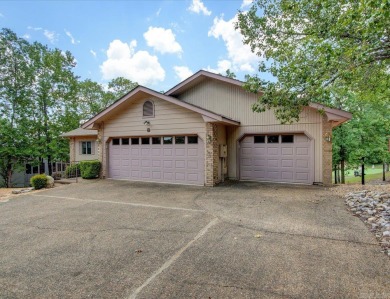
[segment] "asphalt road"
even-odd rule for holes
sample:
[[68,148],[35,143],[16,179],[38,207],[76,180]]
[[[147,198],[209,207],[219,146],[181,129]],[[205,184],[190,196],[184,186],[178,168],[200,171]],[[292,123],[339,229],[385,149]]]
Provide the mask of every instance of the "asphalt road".
[[106,180],[79,183],[16,197],[0,204],[0,298],[390,298],[390,259],[381,252],[376,240],[360,220],[352,216],[346,209],[342,199],[333,196],[324,188],[248,183],[235,183],[213,188],[165,185]]

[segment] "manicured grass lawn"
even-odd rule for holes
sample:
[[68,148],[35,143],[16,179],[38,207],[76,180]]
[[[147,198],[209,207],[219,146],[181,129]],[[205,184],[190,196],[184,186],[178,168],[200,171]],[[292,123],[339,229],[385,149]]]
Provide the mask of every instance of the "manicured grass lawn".
[[[372,165],[366,165],[365,168],[365,182],[368,182],[374,180],[382,180],[382,164],[378,164],[373,168],[372,169]],[[354,183],[360,183],[361,181],[361,176],[355,177],[354,174],[354,170],[348,170],[346,171],[345,172],[345,180],[347,184],[349,183],[353,184]],[[386,180],[390,180],[390,172],[386,172]],[[334,181],[334,171],[333,173],[333,183]]]

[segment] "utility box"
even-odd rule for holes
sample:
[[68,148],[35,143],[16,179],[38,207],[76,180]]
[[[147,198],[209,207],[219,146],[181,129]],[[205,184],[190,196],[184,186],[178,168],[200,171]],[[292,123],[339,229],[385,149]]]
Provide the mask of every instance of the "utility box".
[[226,158],[227,156],[227,145],[221,144],[220,147],[220,152],[219,150],[220,156],[219,154],[220,158]]

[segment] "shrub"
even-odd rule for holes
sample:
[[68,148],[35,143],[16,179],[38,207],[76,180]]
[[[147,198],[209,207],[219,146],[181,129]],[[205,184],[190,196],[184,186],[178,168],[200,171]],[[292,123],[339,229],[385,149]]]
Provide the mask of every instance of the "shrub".
[[68,178],[73,178],[77,176],[78,178],[80,175],[80,164],[74,164],[66,167],[65,172],[65,177]]
[[30,182],[31,184],[36,190],[41,189],[46,187],[47,181],[47,176],[44,174],[38,174],[31,177]]
[[81,177],[85,179],[92,179],[98,177],[100,171],[101,165],[100,161],[96,160],[92,160],[90,161],[81,161],[80,163]]

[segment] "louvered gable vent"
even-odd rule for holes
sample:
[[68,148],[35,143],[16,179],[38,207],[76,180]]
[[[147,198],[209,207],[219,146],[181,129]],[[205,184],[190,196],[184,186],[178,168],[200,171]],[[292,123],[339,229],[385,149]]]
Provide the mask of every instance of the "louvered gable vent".
[[152,102],[150,101],[146,101],[143,106],[143,116],[146,117],[153,117],[154,115],[154,106]]

